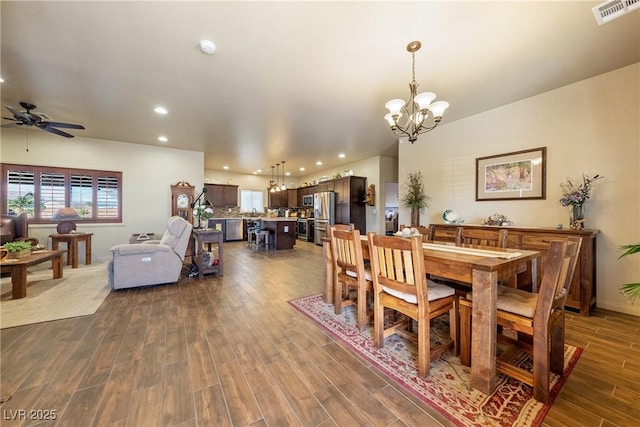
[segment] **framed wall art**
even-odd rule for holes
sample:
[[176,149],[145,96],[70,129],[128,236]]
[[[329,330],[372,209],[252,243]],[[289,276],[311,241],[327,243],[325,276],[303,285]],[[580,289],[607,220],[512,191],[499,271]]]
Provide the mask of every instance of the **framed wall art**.
[[490,156],[478,158],[476,160],[476,201],[495,200],[519,200],[546,199],[546,147],[538,148]]

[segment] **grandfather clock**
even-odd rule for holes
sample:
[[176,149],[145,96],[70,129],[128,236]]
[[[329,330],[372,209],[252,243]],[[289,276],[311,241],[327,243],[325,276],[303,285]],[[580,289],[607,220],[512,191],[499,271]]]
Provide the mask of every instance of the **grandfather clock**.
[[171,198],[172,196],[171,206],[172,216],[177,215],[187,220],[188,222],[193,223],[193,214],[191,206],[194,198],[194,191],[195,187],[184,181],[183,181],[171,186]]

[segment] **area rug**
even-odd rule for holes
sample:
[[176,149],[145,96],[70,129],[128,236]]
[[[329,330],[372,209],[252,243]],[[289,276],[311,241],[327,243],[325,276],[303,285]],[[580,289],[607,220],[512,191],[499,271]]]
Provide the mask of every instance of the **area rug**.
[[[581,354],[582,349],[571,346],[565,346],[565,371],[562,376],[552,375],[551,398],[548,404],[542,404],[533,398],[532,388],[506,376],[498,374],[496,390],[489,396],[472,388],[470,384],[470,369],[460,364],[460,359],[447,353],[443,358],[431,363],[429,376],[425,379],[418,376],[415,357],[416,347],[411,342],[393,335],[385,339],[385,346],[381,349],[375,349],[372,338],[372,326],[362,333],[355,327],[355,311],[353,306],[346,307],[341,315],[335,315],[333,305],[324,303],[324,296],[320,294],[289,301],[290,304],[367,362],[384,373],[453,423],[460,426],[540,426],[553,402]],[[531,358],[525,353],[516,356],[519,365],[531,367]],[[446,320],[444,325],[436,325],[432,330],[432,340],[438,340],[438,331],[446,332]]]
[[0,282],[0,329],[73,317],[88,315],[95,313],[110,292],[107,280],[107,268],[105,263],[93,265],[83,266],[73,269],[65,265],[63,271],[63,278],[53,279],[50,265],[46,267],[38,265],[28,270],[28,278],[27,297],[14,300],[11,295],[11,277],[3,277]]

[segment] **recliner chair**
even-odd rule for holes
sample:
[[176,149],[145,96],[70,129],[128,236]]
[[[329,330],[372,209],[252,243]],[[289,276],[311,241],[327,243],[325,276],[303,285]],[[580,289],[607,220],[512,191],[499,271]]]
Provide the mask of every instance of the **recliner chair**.
[[0,240],[0,245],[3,245],[8,242],[19,241],[29,241],[34,246],[38,245],[38,239],[28,236],[28,213],[22,213],[18,215],[1,215]]
[[193,225],[179,216],[173,216],[168,221],[168,229],[164,234],[161,240],[147,241],[140,244],[122,244],[112,247],[113,258],[108,264],[109,278],[109,283],[112,289],[119,289],[152,285],[177,282],[183,267],[183,263],[191,235]]

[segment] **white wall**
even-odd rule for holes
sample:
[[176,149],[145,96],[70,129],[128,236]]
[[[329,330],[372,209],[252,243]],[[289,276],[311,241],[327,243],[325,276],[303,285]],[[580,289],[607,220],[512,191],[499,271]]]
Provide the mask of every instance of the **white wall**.
[[[640,254],[618,260],[620,245],[640,242],[640,63],[630,66],[461,120],[442,125],[435,130],[421,136],[415,144],[402,143],[399,149],[399,181],[401,188],[408,171],[419,170],[423,172],[426,193],[431,197],[430,206],[421,218],[422,224],[441,223],[442,211],[452,208],[469,223],[476,223],[495,212],[504,214],[518,226],[554,227],[560,223],[568,227],[568,208],[557,203],[562,194],[560,184],[568,177],[581,178],[582,174],[592,175],[599,174],[606,178],[595,182],[591,200],[586,204],[586,227],[600,230],[597,240],[597,306],[640,316],[640,304],[630,305],[619,291],[620,284],[640,281]],[[547,173],[546,200],[516,201],[475,201],[475,158],[533,148],[547,146]],[[409,223],[409,212],[401,208],[400,223]]]
[[[118,243],[127,243],[131,234],[143,232],[164,233],[167,220],[171,214],[171,185],[183,180],[199,188],[203,184],[204,154],[197,152],[80,137],[67,139],[37,130],[29,130],[28,153],[26,149],[26,130],[2,129],[2,150],[0,154],[0,162],[7,163],[121,171],[123,182],[123,224],[78,224],[78,231],[92,232],[92,257],[95,262],[111,259],[110,248]],[[30,224],[30,235],[39,239],[42,244],[52,245],[47,236],[56,232],[56,224]],[[84,247],[80,245],[80,256],[84,257]]]

